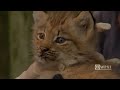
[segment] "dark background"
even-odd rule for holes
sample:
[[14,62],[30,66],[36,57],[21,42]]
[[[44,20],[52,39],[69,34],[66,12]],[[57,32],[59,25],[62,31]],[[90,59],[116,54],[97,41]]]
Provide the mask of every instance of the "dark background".
[[15,78],[21,74],[24,70],[26,70],[31,63],[32,61],[32,47],[31,49],[32,43],[32,26],[33,24],[32,11],[0,11],[0,79],[4,79]]

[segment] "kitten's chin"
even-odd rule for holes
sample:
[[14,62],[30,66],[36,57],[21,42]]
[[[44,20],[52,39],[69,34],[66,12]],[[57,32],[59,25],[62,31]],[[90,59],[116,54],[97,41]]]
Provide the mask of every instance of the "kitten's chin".
[[35,61],[39,63],[44,64],[46,63],[45,59],[42,58],[37,56],[34,56]]
[[55,60],[46,58],[46,59],[43,58],[38,56],[34,56],[35,61],[37,61],[39,63],[43,64],[47,64],[55,62]]

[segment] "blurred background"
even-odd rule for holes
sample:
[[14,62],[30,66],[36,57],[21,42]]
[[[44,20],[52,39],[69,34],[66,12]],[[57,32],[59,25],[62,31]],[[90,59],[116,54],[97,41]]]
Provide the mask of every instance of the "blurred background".
[[31,48],[32,44],[32,26],[33,24],[32,11],[0,11],[0,79],[10,79],[15,78],[20,75],[23,71],[27,69],[32,62],[32,52]]

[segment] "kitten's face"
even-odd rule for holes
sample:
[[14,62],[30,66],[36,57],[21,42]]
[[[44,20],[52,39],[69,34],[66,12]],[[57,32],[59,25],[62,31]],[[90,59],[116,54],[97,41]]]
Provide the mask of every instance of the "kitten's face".
[[94,28],[94,22],[90,12],[86,11],[79,12],[79,11],[56,11],[47,12],[37,11],[33,13],[35,23],[34,26],[33,36],[34,52],[35,57],[39,62],[46,63],[44,62],[59,61],[64,62],[64,60],[68,61],[70,60],[77,59],[77,54],[79,51],[88,50],[93,48],[92,45],[93,44],[92,39],[94,42],[94,37],[95,33]]

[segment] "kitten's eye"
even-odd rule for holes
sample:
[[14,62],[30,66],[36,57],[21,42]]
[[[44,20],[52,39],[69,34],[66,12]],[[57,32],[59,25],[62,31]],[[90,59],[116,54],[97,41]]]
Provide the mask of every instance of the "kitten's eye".
[[45,34],[43,33],[38,33],[37,36],[38,39],[44,39],[45,38]]
[[65,42],[67,40],[65,38],[61,37],[56,37],[58,38],[54,41],[57,43],[61,43],[60,44]]

